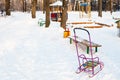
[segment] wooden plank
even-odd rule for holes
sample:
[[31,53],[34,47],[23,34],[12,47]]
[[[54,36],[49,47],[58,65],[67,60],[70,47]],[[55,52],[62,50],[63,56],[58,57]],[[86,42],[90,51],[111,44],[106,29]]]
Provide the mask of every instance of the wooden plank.
[[[83,39],[79,37],[76,37],[76,41],[89,47],[90,47],[90,42],[87,40]],[[96,43],[92,42],[91,41],[91,46],[94,47],[100,47],[102,46]],[[75,36],[69,36],[69,38],[72,38],[70,39],[75,40],[74,37]]]
[[95,25],[91,26],[84,26],[84,28],[102,28],[104,26],[100,25]]
[[94,23],[102,26],[112,27],[112,25],[105,24],[103,23],[96,22]]
[[97,24],[79,24],[81,25],[77,24],[79,25],[75,25],[72,27],[78,27],[91,28],[102,28],[104,26]]
[[72,22],[70,23],[66,23],[69,24],[92,24],[94,22]]
[[[83,41],[79,43],[81,43],[89,47],[90,47],[90,42],[86,40]],[[91,41],[91,46],[94,47],[100,47],[102,46],[96,43],[92,42]]]

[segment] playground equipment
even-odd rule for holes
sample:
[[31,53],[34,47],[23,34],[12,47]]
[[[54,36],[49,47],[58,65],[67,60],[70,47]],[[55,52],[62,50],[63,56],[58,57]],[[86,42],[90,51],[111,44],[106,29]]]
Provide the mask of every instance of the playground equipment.
[[[76,74],[83,72],[81,71],[88,73],[90,78],[94,76],[103,69],[104,64],[100,61],[99,62],[99,57],[93,57],[92,48],[92,46],[90,34],[88,30],[81,28],[75,28],[73,29],[74,33],[75,43],[77,54],[79,66],[76,73],[78,73]],[[78,49],[78,43],[76,39],[77,35],[76,34],[76,30],[82,30],[87,32],[88,34],[90,45],[90,58],[87,57],[83,54],[79,54]]]
[[60,1],[56,1],[55,3],[51,4],[50,5],[51,16],[51,20],[54,21],[61,21],[62,13],[62,2]]
[[44,21],[41,17],[38,21],[39,26],[43,26],[45,23],[45,19]]
[[[63,5],[61,1],[57,0],[59,1],[54,2],[56,3],[50,4],[51,17],[51,20],[54,21],[61,22],[62,14]],[[68,19],[68,15],[67,13],[67,17]]]
[[71,34],[70,29],[72,25],[68,24],[70,25],[67,24],[65,29],[64,30],[63,37],[65,38],[70,37]]
[[81,1],[79,7],[80,5],[80,11],[81,9],[80,16],[81,18],[85,17],[85,13],[86,15],[86,17],[90,18],[91,16],[91,9],[90,0],[87,0],[86,2],[83,0]]
[[66,38],[71,35],[70,34],[69,28],[66,28],[63,35],[65,39]]

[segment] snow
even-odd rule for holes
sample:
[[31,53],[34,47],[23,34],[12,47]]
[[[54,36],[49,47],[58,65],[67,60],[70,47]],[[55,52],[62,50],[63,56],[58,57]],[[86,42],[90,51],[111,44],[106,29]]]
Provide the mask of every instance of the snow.
[[[94,21],[98,21],[103,22],[107,24],[113,24],[113,27],[106,27],[94,29],[88,29],[91,35],[93,41],[102,45],[102,47],[98,49],[98,52],[94,54],[94,56],[98,56],[103,63],[104,63],[104,67],[102,71],[100,71],[97,75],[92,78],[89,78],[87,74],[83,72],[79,74],[76,74],[75,72],[78,66],[78,63],[76,53],[75,45],[73,44],[69,44],[69,39],[67,38],[63,38],[63,34],[64,30],[60,27],[60,23],[58,22],[52,22],[51,20],[51,24],[49,28],[44,28],[46,27],[42,26],[41,27],[37,24],[40,17],[44,19],[45,15],[41,12],[37,12],[37,17],[36,19],[32,19],[30,13],[14,12],[10,13],[12,14],[11,16],[1,17],[0,18],[0,70],[0,80],[117,80],[120,78],[119,73],[120,75],[120,68],[119,70],[120,64],[120,48],[119,50],[120,43],[120,39],[117,35],[118,31],[114,22],[113,17],[120,14],[120,12],[114,12],[111,16],[110,12],[103,12],[103,16],[104,17],[100,18],[97,16],[97,12],[92,12],[92,18],[90,18]],[[80,20],[79,17],[79,13],[77,12],[69,12],[68,17],[68,22],[76,21]],[[70,28],[71,32],[71,35],[73,35],[73,28],[74,27]],[[85,51],[80,50],[81,52],[79,53],[85,53]],[[87,37],[87,35],[86,35],[82,35],[80,36]],[[86,20],[88,19],[83,19]]]
[[62,6],[62,2],[61,1],[57,1],[52,4],[49,5],[51,6]]

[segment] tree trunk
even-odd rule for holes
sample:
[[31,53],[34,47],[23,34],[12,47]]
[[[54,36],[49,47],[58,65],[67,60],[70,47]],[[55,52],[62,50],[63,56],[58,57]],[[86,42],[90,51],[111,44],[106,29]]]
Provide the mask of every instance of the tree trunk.
[[46,0],[43,0],[43,13],[45,13],[46,9]]
[[23,0],[23,12],[26,12],[26,7],[27,3],[26,0]]
[[25,0],[25,4],[24,9],[26,13],[27,10],[27,4],[26,0]]
[[102,0],[98,0],[98,16],[102,17]]
[[25,12],[25,0],[22,0],[23,8],[23,12]]
[[36,8],[37,0],[32,0],[32,18],[36,18]]
[[46,23],[45,27],[49,27],[50,23],[50,11],[49,4],[49,0],[46,0]]
[[66,29],[66,25],[67,17],[67,0],[63,0],[62,13],[61,23],[61,27],[64,27],[62,28]]
[[10,12],[10,0],[5,0],[5,5],[6,15],[9,15],[7,16],[11,15]]
[[113,6],[113,2],[114,1],[110,0],[110,12],[112,15]]
[[78,0],[74,0],[74,12],[76,9],[76,1]]

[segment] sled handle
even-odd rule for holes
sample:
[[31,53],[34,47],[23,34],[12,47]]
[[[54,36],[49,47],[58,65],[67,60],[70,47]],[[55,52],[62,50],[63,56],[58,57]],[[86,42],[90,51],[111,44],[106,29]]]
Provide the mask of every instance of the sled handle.
[[90,35],[89,31],[85,29],[81,28],[75,28],[73,30],[75,35],[76,33],[76,31],[77,29],[86,31],[88,34],[89,35]]
[[[91,41],[90,32],[87,30],[83,28],[75,28],[73,29],[75,40],[76,42],[76,30],[82,30],[87,32],[88,34],[89,41],[90,43],[90,48],[91,56],[93,59],[92,48],[92,43],[91,45],[92,42]],[[76,47],[77,47],[77,46],[76,45]]]

